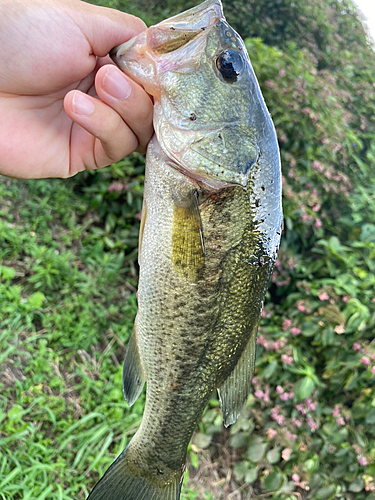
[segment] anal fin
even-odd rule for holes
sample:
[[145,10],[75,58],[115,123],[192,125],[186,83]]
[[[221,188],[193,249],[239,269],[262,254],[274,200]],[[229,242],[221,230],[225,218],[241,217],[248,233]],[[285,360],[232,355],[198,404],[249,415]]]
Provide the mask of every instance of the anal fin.
[[137,342],[136,321],[127,347],[123,369],[123,392],[126,400],[130,407],[132,406],[142,392],[143,386],[146,380],[141,364]]
[[242,354],[235,367],[223,384],[218,390],[225,428],[235,423],[245,404],[251,388],[255,362],[256,346],[257,326],[254,327],[247,344]]

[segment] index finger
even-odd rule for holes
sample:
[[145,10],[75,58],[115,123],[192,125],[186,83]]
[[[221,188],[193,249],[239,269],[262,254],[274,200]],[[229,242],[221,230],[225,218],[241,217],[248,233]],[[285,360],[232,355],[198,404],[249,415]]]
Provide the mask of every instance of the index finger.
[[147,27],[141,19],[135,16],[109,8],[97,6],[82,2],[79,2],[84,6],[75,20],[84,34],[91,46],[93,55],[100,57],[106,56],[112,48],[126,41],[144,31]]

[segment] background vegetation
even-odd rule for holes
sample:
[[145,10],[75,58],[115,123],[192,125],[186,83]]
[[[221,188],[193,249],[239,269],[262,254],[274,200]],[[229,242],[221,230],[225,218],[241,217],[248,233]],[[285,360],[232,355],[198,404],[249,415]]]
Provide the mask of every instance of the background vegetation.
[[[240,420],[228,430],[223,430],[218,402],[212,399],[190,446],[190,477],[182,498],[244,499],[249,498],[347,500],[375,500],[375,176],[375,57],[351,0],[229,0],[223,4],[229,21],[243,36],[278,133],[283,163],[285,228],[280,254],[268,294],[259,334],[254,391]],[[136,430],[142,417],[143,397],[129,410],[122,398],[121,365],[136,310],[137,265],[136,260],[138,227],[143,185],[144,158],[136,154],[95,174],[83,174],[69,181],[0,181],[0,498],[9,500],[82,499]],[[140,15],[149,25],[193,5],[195,1],[105,0],[100,3]]]

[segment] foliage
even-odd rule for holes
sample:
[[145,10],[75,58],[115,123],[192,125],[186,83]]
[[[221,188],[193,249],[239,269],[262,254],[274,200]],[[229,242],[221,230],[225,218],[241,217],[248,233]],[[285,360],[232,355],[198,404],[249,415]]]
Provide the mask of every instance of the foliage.
[[[375,56],[369,47],[351,1],[279,0],[274,2],[233,0],[224,2],[228,20],[244,35],[260,36],[245,41],[277,130],[283,163],[285,228],[280,253],[260,326],[254,390],[239,421],[228,430],[223,430],[218,402],[212,399],[189,449],[193,472],[209,452],[219,471],[228,471],[232,490],[239,486],[244,494],[272,496],[273,500],[311,499],[375,500],[375,348],[375,182],[372,171],[375,160]],[[121,389],[121,362],[136,310],[137,244],[144,166],[144,158],[136,154],[109,168],[68,181],[7,181],[0,183],[0,389],[0,466],[0,499],[75,499],[83,497],[136,430],[143,412],[143,397],[130,410],[123,401]],[[140,15],[150,24],[190,6],[175,0],[129,2],[125,0],[103,0],[102,4]],[[184,488],[185,499],[203,498],[200,494]]]
[[[121,387],[124,344],[129,337],[136,310],[135,281],[131,267],[119,244],[113,247],[107,244],[102,232],[100,213],[93,202],[89,185],[86,198],[72,194],[69,184],[63,181],[11,181],[3,179],[0,185],[1,208],[0,213],[0,388],[0,499],[74,500],[85,498],[97,479],[124,448],[140,424],[145,397],[140,398],[130,411],[124,402]],[[119,243],[123,241],[123,226],[113,228]],[[107,171],[101,173],[98,185],[107,185]],[[110,189],[105,203],[111,204]],[[122,212],[133,211],[131,204]],[[90,184],[82,178],[82,184]]]

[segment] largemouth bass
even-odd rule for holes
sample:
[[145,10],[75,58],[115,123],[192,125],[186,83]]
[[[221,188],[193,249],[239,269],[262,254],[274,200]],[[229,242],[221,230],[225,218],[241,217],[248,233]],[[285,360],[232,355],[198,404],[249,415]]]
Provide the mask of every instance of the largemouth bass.
[[265,295],[278,250],[282,224],[280,162],[276,134],[243,42],[225,20],[220,0],[209,0],[200,5],[150,28],[130,41],[112,51],[113,60],[154,98],[154,135],[148,147],[139,247],[140,273],[138,295],[138,312],[124,362],[123,383],[125,398],[131,406],[147,381],[146,401],[142,423],[126,449],[111,466],[89,496],[89,500],[178,500],[185,466],[186,451],[193,432],[214,390],[218,389],[225,426],[235,422],[249,394],[254,367],[257,327]]

